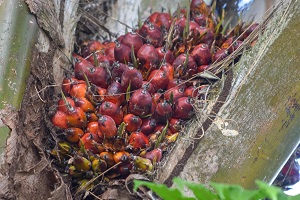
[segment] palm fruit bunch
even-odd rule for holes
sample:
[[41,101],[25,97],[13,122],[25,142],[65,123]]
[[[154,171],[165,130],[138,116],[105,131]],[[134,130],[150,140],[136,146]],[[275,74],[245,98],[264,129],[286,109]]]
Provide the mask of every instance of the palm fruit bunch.
[[125,178],[131,173],[152,174],[170,147],[176,140],[184,123],[195,115],[193,102],[202,99],[209,81],[196,75],[210,69],[213,63],[219,62],[234,52],[257,26],[257,24],[245,26],[239,25],[225,34],[221,19],[215,16],[214,9],[207,5],[201,0],[192,0],[188,9],[179,8],[173,15],[162,12],[154,12],[138,28],[119,37],[115,42],[107,41],[86,41],[79,52],[73,53],[73,74],[68,74],[64,79],[62,85],[61,99],[57,102],[57,110],[51,118],[52,124],[56,127],[60,140],[50,153],[56,162],[79,186],[85,180],[92,179],[100,175],[106,180]]

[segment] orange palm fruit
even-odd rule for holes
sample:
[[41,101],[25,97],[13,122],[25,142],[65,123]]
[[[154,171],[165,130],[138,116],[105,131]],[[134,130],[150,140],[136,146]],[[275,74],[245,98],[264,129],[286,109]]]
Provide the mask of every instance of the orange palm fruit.
[[103,151],[105,152],[101,152],[99,155],[101,159],[102,159],[107,163],[108,167],[110,167],[114,165],[115,163],[114,158],[114,154],[112,152],[108,151]]
[[82,144],[83,146],[84,144],[84,148],[87,150],[92,152],[93,153],[99,153],[97,146],[98,143],[94,140],[94,134],[87,132],[81,137],[81,138],[78,145],[80,148]]
[[74,99],[75,103],[76,106],[81,108],[84,112],[92,112],[96,109],[95,108],[89,100],[84,97],[79,97]]
[[79,82],[81,83],[73,84],[71,87],[70,92],[70,96],[75,97],[85,97],[86,95],[87,88],[87,84],[84,82]]
[[70,127],[82,127],[86,125],[87,121],[86,116],[84,112],[81,108],[77,107],[70,107],[67,113],[66,112],[67,123],[69,126]]
[[71,142],[75,143],[79,141],[79,140],[84,134],[83,130],[79,128],[69,128],[65,130],[65,134],[66,134],[65,136],[68,141]]
[[97,122],[98,120],[98,118],[96,114],[94,113],[89,113],[91,112],[87,113],[86,112],[87,121],[90,122]]
[[79,80],[74,77],[67,77],[63,79],[62,86],[62,90],[64,93],[65,94],[70,95],[70,91],[72,86],[73,85],[81,83],[85,83],[84,82],[83,80]]
[[126,125],[126,129],[127,131],[132,132],[136,131],[142,124],[142,119],[135,115],[131,114],[126,114],[128,115],[124,116],[123,120]]
[[130,154],[128,152],[124,151],[118,151],[120,152],[116,152],[113,156],[115,163],[117,163],[122,162],[120,163],[125,164],[129,162],[130,160]]
[[[58,105],[57,110],[61,111],[66,113],[68,111],[67,104],[66,104],[64,99],[60,99],[58,102]],[[70,106],[74,107],[75,105],[75,103],[73,99],[69,97],[66,97],[66,100]]]
[[64,129],[68,128],[67,120],[67,116],[66,113],[58,110],[58,112],[57,110],[55,114],[51,119],[51,121],[53,125],[58,127]]
[[103,137],[103,135],[99,130],[99,128],[98,121],[94,122],[89,122],[87,125],[86,130],[87,132],[94,133],[96,135],[97,135],[96,141],[98,141],[96,142],[102,141]]

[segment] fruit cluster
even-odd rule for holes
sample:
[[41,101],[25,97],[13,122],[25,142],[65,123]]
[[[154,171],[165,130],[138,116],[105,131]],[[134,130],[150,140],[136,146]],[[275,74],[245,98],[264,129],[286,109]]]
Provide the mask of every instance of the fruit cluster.
[[[57,109],[51,120],[53,125],[57,127],[63,133],[65,141],[60,141],[51,153],[58,163],[63,164],[68,174],[76,178],[92,178],[103,173],[106,178],[123,178],[134,172],[139,172],[143,173],[152,172],[160,161],[170,145],[175,142],[184,122],[192,118],[194,114],[193,100],[202,99],[202,91],[206,89],[205,81],[195,75],[209,69],[212,63],[220,61],[228,56],[241,45],[243,41],[257,25],[253,25],[241,34],[242,31],[232,31],[226,34],[222,34],[222,20],[215,18],[213,10],[201,0],[192,0],[189,9],[179,9],[172,17],[169,13],[157,12],[151,14],[139,28],[119,37],[115,42],[87,41],[80,52],[73,53],[74,63],[74,76],[68,76],[63,80],[62,89],[62,97],[58,102]],[[238,41],[235,36],[239,36]]]

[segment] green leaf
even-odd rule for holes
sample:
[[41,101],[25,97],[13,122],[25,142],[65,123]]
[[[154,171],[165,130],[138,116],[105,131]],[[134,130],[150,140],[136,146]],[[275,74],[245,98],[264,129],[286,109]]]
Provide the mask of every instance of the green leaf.
[[187,182],[177,177],[176,176],[173,180],[173,183],[177,185],[175,186],[182,192],[183,192],[185,185]]
[[158,148],[161,143],[164,139],[169,125],[169,121],[167,121],[166,125],[163,129],[162,132],[158,138],[155,144],[155,148]]
[[254,196],[255,196],[260,192],[257,190],[246,190],[241,187],[242,186],[236,185],[231,185],[219,183],[215,183],[213,182],[209,184],[216,190],[218,197],[219,195],[220,200],[234,200],[232,199],[241,200],[252,200]]
[[131,81],[130,81],[126,91],[126,101],[129,101],[130,97],[131,85]]
[[131,59],[133,63],[133,65],[137,70],[138,66],[138,65],[134,50],[134,46],[132,44],[131,49]]
[[145,186],[152,190],[154,192],[163,199],[166,200],[184,200],[187,199],[183,197],[180,191],[176,188],[169,188],[165,185],[163,184],[159,184],[145,181],[135,180],[134,181],[134,191],[137,191],[138,187],[143,186]]
[[140,9],[138,5],[138,28],[141,28],[142,27],[142,23]]
[[273,200],[278,200],[278,197],[280,193],[284,193],[282,191],[279,187],[271,186],[264,182],[257,180],[255,181],[260,190],[260,192],[265,196],[263,197],[267,197]]
[[218,199],[217,195],[212,192],[212,191],[208,189],[204,186],[200,184],[193,183],[187,182],[185,182],[185,184],[194,194],[197,199],[198,200],[214,200]]

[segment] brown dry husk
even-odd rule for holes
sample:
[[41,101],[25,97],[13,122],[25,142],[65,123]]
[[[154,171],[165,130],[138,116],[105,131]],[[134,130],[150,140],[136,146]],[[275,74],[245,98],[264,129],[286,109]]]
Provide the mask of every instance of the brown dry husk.
[[[67,0],[61,1],[59,5],[54,4],[57,1],[39,0],[26,0],[31,12],[36,15],[38,23],[40,27],[39,36],[39,42],[33,50],[33,58],[31,66],[30,76],[27,82],[27,88],[20,111],[17,111],[10,107],[1,111],[0,116],[6,125],[11,129],[11,133],[7,143],[5,161],[1,168],[0,199],[73,199],[74,197],[70,191],[71,184],[68,178],[63,177],[51,163],[47,151],[55,146],[57,139],[57,135],[56,130],[49,121],[49,113],[55,110],[55,97],[58,92],[64,73],[71,69],[71,63],[69,59],[75,42],[74,33],[74,28],[79,17],[77,12],[77,8],[79,1],[73,0]],[[183,166],[201,139],[195,140],[194,145],[183,142],[179,144],[177,149],[182,149],[171,152],[177,158],[168,159],[168,166],[160,169],[157,178],[160,182],[164,182],[170,185],[172,178],[180,172],[180,166]],[[140,190],[139,196],[132,194],[124,187],[125,181],[115,181],[110,184],[101,186],[99,190],[95,192],[99,195],[103,193],[100,199],[129,199],[148,198],[147,191]],[[96,24],[91,23],[93,20],[88,20],[89,17],[81,13],[83,17],[80,20],[76,35],[80,38],[79,43],[94,36],[101,21],[105,19],[105,16],[97,14],[94,17],[98,20]],[[200,129],[196,121],[193,126],[197,133],[194,137],[198,139],[209,126],[211,122],[204,122]],[[220,102],[224,102],[231,86],[229,77],[225,83],[225,88],[219,97]],[[96,12],[99,8],[105,10],[110,4],[96,4]],[[74,199],[81,199],[85,196],[93,198],[90,194],[79,193]],[[222,104],[217,104],[212,108],[212,112],[216,113]],[[167,169],[169,175],[159,176],[165,173]],[[225,61],[225,65],[231,62],[233,58],[230,60]],[[144,178],[132,176],[131,178]],[[242,50],[236,53],[237,56]],[[68,3],[68,7],[63,7]],[[245,45],[250,45],[250,41]]]

